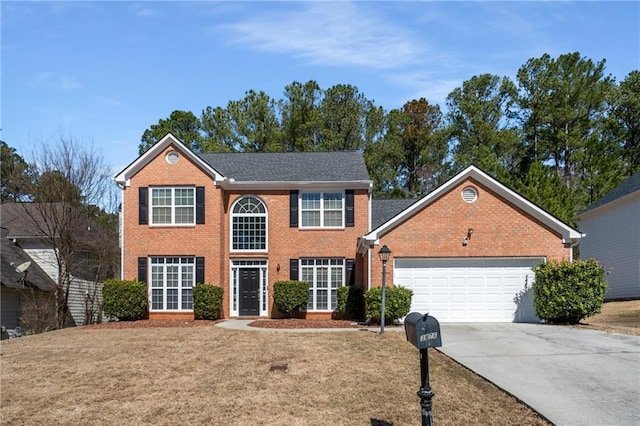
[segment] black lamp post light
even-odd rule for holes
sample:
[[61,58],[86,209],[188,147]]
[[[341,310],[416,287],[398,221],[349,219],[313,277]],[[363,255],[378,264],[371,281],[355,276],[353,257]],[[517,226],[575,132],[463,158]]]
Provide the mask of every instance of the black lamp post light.
[[381,328],[380,333],[382,334],[384,333],[385,317],[385,295],[386,273],[386,265],[392,253],[390,249],[384,244],[378,253],[379,257],[382,262],[382,278],[381,301],[381,315],[380,319],[381,323]]

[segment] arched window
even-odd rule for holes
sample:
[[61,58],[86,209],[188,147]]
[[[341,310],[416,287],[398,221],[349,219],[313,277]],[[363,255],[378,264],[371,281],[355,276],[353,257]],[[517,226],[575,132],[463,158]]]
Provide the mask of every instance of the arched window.
[[232,250],[237,251],[267,251],[267,215],[264,203],[255,197],[249,196],[237,201],[233,207],[232,212]]

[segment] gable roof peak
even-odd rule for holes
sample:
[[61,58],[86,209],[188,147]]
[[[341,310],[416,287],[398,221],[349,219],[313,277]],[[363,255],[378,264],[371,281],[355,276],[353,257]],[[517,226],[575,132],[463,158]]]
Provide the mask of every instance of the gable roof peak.
[[372,230],[361,239],[360,247],[366,249],[365,244],[375,244],[379,238],[406,220],[418,211],[427,207],[448,192],[466,180],[471,178],[529,214],[537,220],[562,235],[563,241],[567,243],[577,240],[585,236],[578,231],[501,183],[474,165],[470,165],[448,181],[398,213],[397,215],[385,221]]
[[169,146],[174,146],[176,150],[200,167],[216,181],[224,180],[223,176],[201,159],[190,149],[182,142],[171,133],[167,133],[166,135],[126,167],[126,168],[116,175],[114,179],[119,185],[130,186],[130,179],[155,158]]

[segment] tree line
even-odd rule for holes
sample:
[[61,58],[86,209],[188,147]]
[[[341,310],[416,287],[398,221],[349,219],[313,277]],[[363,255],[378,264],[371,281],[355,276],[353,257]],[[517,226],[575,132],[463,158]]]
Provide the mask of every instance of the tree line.
[[294,82],[285,87],[282,99],[275,100],[262,91],[249,90],[242,99],[229,101],[226,107],[206,107],[198,117],[190,111],[175,111],[143,132],[139,149],[140,155],[170,131],[196,152],[272,152],[356,150],[362,151],[374,186],[375,197],[421,197],[472,163],[569,224],[576,225],[576,215],[640,168],[640,72],[634,69],[619,83],[605,72],[605,59],[595,62],[575,52],[553,58],[548,55],[530,59],[518,69],[515,79],[488,74],[473,76],[446,97],[446,111],[423,98],[406,102],[402,108],[385,111],[352,85],[341,84],[322,90],[316,81]]

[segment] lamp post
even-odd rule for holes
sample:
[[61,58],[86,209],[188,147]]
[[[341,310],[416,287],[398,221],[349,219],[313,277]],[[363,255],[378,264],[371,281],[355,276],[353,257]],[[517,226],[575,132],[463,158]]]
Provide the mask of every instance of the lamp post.
[[392,252],[385,244],[378,253],[379,257],[382,262],[382,278],[381,301],[381,328],[380,333],[382,334],[384,333],[385,317],[385,295],[386,273],[386,264],[389,259]]

